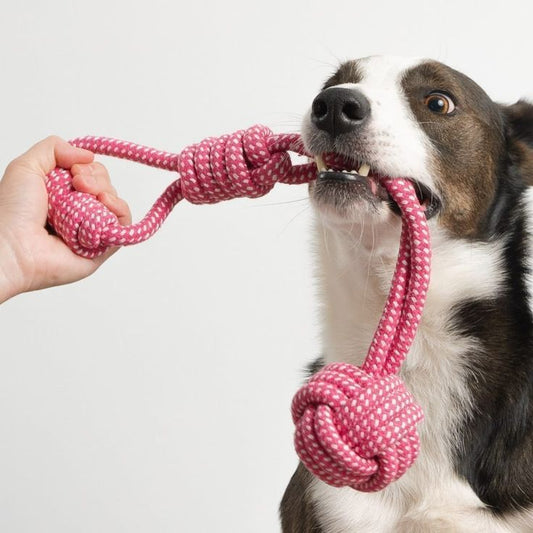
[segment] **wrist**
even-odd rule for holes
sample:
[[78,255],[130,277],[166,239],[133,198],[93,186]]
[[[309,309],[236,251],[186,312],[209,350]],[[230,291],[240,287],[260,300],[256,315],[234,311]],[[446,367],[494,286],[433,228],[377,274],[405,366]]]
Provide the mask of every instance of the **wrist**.
[[14,296],[24,291],[23,271],[16,253],[16,247],[12,245],[6,237],[0,234],[0,304]]

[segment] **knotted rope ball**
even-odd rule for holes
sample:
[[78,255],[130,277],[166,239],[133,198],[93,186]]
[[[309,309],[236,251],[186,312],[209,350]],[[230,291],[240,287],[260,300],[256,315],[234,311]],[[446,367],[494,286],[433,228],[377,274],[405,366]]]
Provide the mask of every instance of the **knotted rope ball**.
[[[420,446],[416,425],[422,418],[422,411],[397,375],[415,336],[421,317],[429,282],[431,252],[426,217],[410,180],[383,178],[381,182],[400,209],[402,216],[402,230],[398,257],[389,296],[366,358],[361,368],[345,363],[331,363],[314,376],[297,392],[292,405],[292,414],[295,425],[295,446],[300,459],[310,471],[325,482],[338,487],[349,486],[362,491],[380,490],[400,477],[416,459]],[[74,191],[71,173],[58,167],[47,176],[49,199],[49,223],[75,253],[90,258],[100,255],[111,246],[131,245],[145,240],[155,233],[175,205],[184,198],[193,203],[213,203],[237,197],[258,197],[268,193],[277,181],[298,185],[316,179],[317,170],[314,163],[293,165],[288,151],[307,156],[298,134],[274,134],[263,125],[195,143],[176,154],[117,140],[99,137],[83,137],[70,142],[74,145],[101,154],[123,158],[179,173],[180,177],[171,183],[140,222],[122,227],[115,216],[92,195]],[[328,154],[325,159],[330,168],[343,169],[343,162],[338,155]]]
[[422,411],[397,375],[378,377],[370,376],[356,366],[340,363],[332,363],[313,376],[306,385],[295,396],[292,406],[292,416],[296,425],[295,445],[302,461],[311,472],[327,483],[337,487],[348,486],[361,491],[379,491],[405,473],[418,454],[420,445],[415,425],[423,418]]

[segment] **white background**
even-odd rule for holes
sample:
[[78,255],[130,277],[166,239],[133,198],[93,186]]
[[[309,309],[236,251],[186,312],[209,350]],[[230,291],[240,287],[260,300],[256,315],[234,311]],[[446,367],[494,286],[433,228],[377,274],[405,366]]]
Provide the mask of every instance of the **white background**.
[[[235,201],[215,206],[179,205],[161,230],[150,242],[121,251],[94,276],[75,285],[19,296],[0,308],[0,532],[273,532],[278,530],[277,505],[296,463],[289,410],[291,398],[301,381],[303,365],[320,353],[319,327],[313,281],[309,206],[305,187],[279,186],[264,199]],[[446,1],[253,2],[105,1],[78,2],[29,0],[2,4],[0,22],[0,168],[38,139],[53,133],[69,138],[89,134],[113,136],[173,151],[207,136],[233,131],[260,122],[278,131],[297,131],[302,116],[322,83],[341,60],[375,54],[432,56],[474,77],[496,100],[509,102],[533,94],[531,3]],[[174,175],[106,158],[114,183],[139,219]]]

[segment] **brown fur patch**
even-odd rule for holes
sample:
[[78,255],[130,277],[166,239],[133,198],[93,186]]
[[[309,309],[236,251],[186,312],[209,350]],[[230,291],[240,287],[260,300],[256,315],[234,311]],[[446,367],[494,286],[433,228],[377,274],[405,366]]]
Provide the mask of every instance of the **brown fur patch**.
[[[402,79],[402,85],[413,113],[434,147],[434,155],[435,181],[443,200],[443,209],[438,221],[455,236],[476,238],[481,230],[481,225],[494,199],[497,183],[498,168],[505,148],[504,123],[500,109],[479,86],[466,76],[438,62],[428,61],[407,71]],[[425,98],[434,90],[450,96],[455,103],[455,112],[443,115],[433,112],[425,105]]]
[[345,83],[358,83],[361,81],[362,77],[358,64],[358,60],[352,60],[341,64],[337,71],[326,82],[323,87],[323,89],[337,85]]

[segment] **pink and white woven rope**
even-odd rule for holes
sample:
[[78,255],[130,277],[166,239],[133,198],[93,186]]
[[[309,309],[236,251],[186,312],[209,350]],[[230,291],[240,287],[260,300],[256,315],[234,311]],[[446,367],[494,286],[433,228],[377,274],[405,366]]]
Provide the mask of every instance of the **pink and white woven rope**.
[[[311,472],[327,483],[336,486],[349,486],[362,491],[380,490],[400,477],[416,459],[421,444],[415,427],[424,415],[397,374],[414,339],[421,317],[429,282],[431,250],[425,213],[417,198],[412,183],[405,179],[383,179],[382,183],[401,210],[403,223],[398,257],[389,295],[366,358],[361,368],[345,363],[330,363],[311,378],[295,395],[292,405],[292,414],[295,425],[295,446],[300,459]],[[175,205],[184,198],[194,203],[213,203],[236,197],[259,197],[269,192],[277,181],[293,184],[308,183],[316,178],[315,163],[292,165],[288,151],[306,155],[299,134],[273,134],[268,128],[259,125],[217,138],[210,138],[186,148],[178,155],[126,142],[100,137],[75,138],[71,143],[97,153],[132,160],[151,166],[178,172],[180,177],[171,183],[140,222],[121,227],[116,216],[91,195],[73,190],[70,172],[58,167],[47,176],[49,199],[49,223],[76,254],[91,258],[104,253],[109,247],[134,244],[145,240],[155,233]],[[330,154],[325,161],[331,168],[342,168],[342,161]]]
[[429,283],[431,253],[429,232],[424,211],[410,182],[402,179],[385,179],[383,184],[401,209],[403,222],[399,253],[389,295],[366,358],[361,368],[345,363],[331,363],[315,374],[295,395],[292,405],[292,414],[295,425],[295,448],[301,460],[310,471],[325,482],[337,487],[346,486],[367,492],[380,490],[399,478],[413,464],[420,450],[420,441],[415,427],[423,418],[422,411],[397,374],[415,337],[421,316]]
[[101,137],[85,137],[72,140],[70,144],[90,150],[96,153],[130,160],[179,173],[181,177],[171,183],[140,222],[127,226],[121,226],[116,216],[90,194],[78,192],[73,189],[71,175],[67,169],[55,168],[47,177],[47,186],[49,197],[49,223],[75,253],[84,257],[92,258],[102,254],[110,247],[136,244],[149,238],[157,231],[175,205],[184,198],[193,203],[213,203],[237,197],[259,197],[269,192],[277,181],[293,184],[304,183],[314,178],[316,171],[314,164],[293,165],[288,152],[293,151],[300,154],[305,154],[299,135],[295,134],[274,135],[266,126],[257,125],[250,128],[216,138],[209,138],[186,148],[178,155],[123,141]]

